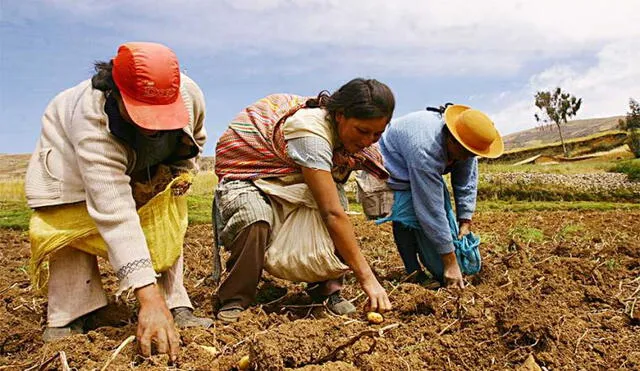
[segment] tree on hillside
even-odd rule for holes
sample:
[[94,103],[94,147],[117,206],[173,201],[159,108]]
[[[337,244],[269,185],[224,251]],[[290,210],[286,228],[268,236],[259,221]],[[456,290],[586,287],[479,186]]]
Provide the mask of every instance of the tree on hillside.
[[563,91],[558,87],[552,91],[538,91],[535,95],[535,105],[542,111],[542,115],[536,114],[534,115],[537,122],[542,125],[555,124],[558,129],[560,138],[562,144],[564,155],[569,156],[563,138],[561,125],[566,124],[569,119],[577,114],[582,102],[581,98],[577,98],[569,93]]
[[630,97],[629,102],[629,111],[626,115],[625,119],[619,122],[621,129],[628,131],[629,135],[630,143],[630,147],[636,157],[640,157],[640,105],[637,101]]
[[626,115],[625,119],[619,121],[621,129],[624,130],[640,129],[640,105],[637,101],[630,97],[629,102],[629,111]]

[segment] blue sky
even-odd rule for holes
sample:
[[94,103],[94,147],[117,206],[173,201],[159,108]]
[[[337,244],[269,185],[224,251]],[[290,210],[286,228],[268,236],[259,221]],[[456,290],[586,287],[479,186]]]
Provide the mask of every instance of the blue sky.
[[536,1],[490,0],[473,2],[464,0],[429,1],[405,0],[254,0],[215,1],[139,0],[134,1],[52,0],[46,1],[0,0],[0,153],[31,153],[40,132],[40,118],[48,102],[59,92],[91,77],[93,61],[111,59],[121,43],[128,41],[152,41],[164,43],[176,51],[183,70],[201,86],[207,102],[207,129],[210,135],[204,155],[213,155],[216,139],[239,110],[267,94],[281,92],[312,95],[324,89],[332,91],[355,76],[372,77],[389,84],[397,98],[396,116],[449,101],[469,105],[489,113],[503,135],[535,126],[533,96],[537,90],[559,86],[584,99],[578,119],[626,114],[629,97],[640,98],[640,4],[637,0],[597,1],[540,0]]

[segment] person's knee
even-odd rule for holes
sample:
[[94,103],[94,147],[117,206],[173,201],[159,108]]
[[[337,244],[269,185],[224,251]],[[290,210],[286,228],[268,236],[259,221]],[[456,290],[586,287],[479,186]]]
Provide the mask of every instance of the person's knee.
[[251,229],[250,233],[252,237],[252,239],[260,245],[264,247],[264,250],[266,250],[266,246],[270,237],[271,232],[271,228],[270,224],[265,221],[258,221],[249,226]]
[[244,228],[238,235],[232,244],[225,248],[232,254],[227,261],[227,270],[231,270],[235,266],[238,261],[243,261],[247,259],[260,260],[264,260],[264,255],[266,251],[271,230],[270,224],[264,221],[257,221]]

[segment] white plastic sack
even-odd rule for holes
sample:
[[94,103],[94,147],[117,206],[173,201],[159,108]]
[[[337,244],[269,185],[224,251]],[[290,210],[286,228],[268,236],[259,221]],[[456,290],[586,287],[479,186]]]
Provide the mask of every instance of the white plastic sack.
[[326,227],[323,222],[316,203],[307,185],[303,183],[288,185],[280,185],[277,181],[257,180],[254,184],[269,196],[274,213],[274,224],[272,230],[272,240],[268,247],[265,258],[265,269],[274,276],[292,281],[309,282],[315,282],[338,278],[348,271],[349,267],[340,261],[335,252],[335,247]]

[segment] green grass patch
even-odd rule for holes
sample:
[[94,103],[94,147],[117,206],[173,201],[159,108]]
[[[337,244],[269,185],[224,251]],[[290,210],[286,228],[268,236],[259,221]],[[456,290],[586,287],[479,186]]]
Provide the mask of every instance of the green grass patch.
[[0,201],[19,201],[26,202],[24,187],[24,181],[21,179],[10,179],[0,181]]
[[617,270],[620,266],[617,260],[613,258],[611,258],[606,261],[606,265],[609,270],[614,271],[612,270]]
[[29,225],[29,220],[33,211],[28,207],[24,201],[0,201],[0,228],[7,229],[12,229],[27,230]]
[[558,201],[562,202],[571,201],[614,202],[640,202],[637,195],[631,188],[622,188],[591,190],[576,190],[575,188],[558,184],[546,184],[539,182],[522,182],[503,184],[505,183],[480,181],[478,185],[478,200],[529,201]]
[[[28,229],[29,221],[32,211],[26,204],[26,198],[24,192],[24,181],[20,179],[12,179],[8,180],[0,181],[0,228],[7,228],[24,230]],[[211,206],[214,190],[217,183],[217,178],[213,172],[202,172],[195,176],[188,198],[189,216],[189,222],[193,224],[211,223]]]
[[212,206],[214,190],[217,185],[217,178],[213,171],[204,171],[199,173],[195,176],[187,198],[190,224],[207,224],[212,222]]
[[190,189],[190,194],[202,196],[213,195],[214,190],[217,185],[218,180],[216,176],[213,171],[203,171],[205,172],[200,172],[194,177],[193,182]]
[[[602,132],[593,134],[586,137],[574,138],[564,141],[570,158],[600,152],[605,152],[620,147],[628,141],[628,132],[617,130],[610,131]],[[562,144],[558,142],[543,144],[514,149],[506,151],[500,158],[492,160],[485,160],[482,162],[499,163],[503,163],[507,162],[511,163],[518,162],[539,154],[547,156],[564,156]]]
[[[28,207],[24,201],[0,201],[0,229],[12,229],[27,230],[29,225],[29,220],[33,211]],[[213,196],[209,196],[189,195],[187,199],[189,215],[189,224],[200,224],[211,223],[211,207]]]
[[518,226],[509,231],[509,235],[513,237],[511,238],[517,239],[526,243],[536,242],[537,243],[544,241],[544,234],[540,229],[523,226]]
[[488,231],[486,231],[479,235],[483,244],[493,245],[497,245],[500,241],[500,237],[495,233]]
[[[490,211],[523,212],[534,211],[598,211],[621,210],[640,210],[640,204],[634,203],[594,202],[532,202],[520,201],[516,202],[508,201],[478,201],[477,212]],[[0,228],[7,228],[27,230],[32,211],[25,202],[17,201],[0,201]],[[190,224],[202,224],[211,223],[211,205],[213,196],[188,195],[189,220]],[[357,203],[350,203],[350,211],[357,212],[362,212],[362,206]],[[566,234],[579,231],[580,226],[566,226]]]
[[362,206],[360,203],[353,201],[355,202],[350,201],[349,204],[349,211],[351,212],[355,212],[364,213],[363,210]]
[[610,168],[611,172],[623,173],[627,175],[630,181],[640,181],[640,159],[632,159],[634,160],[623,161],[618,163],[614,166]]
[[[508,211],[517,212],[557,210],[578,211],[635,210],[640,210],[640,203],[616,202],[604,201],[596,195],[584,195],[593,199],[575,200],[580,195],[559,192],[557,186],[546,186],[540,189],[530,185],[524,187],[516,184],[509,188],[492,185],[485,185],[481,184],[479,192],[478,211]],[[0,228],[7,228],[27,230],[32,211],[26,204],[23,188],[23,181],[19,180],[0,181]],[[201,224],[211,223],[211,205],[217,180],[213,172],[202,172],[196,176],[188,197],[189,219],[190,224]],[[357,212],[362,212],[362,207],[359,203],[353,202],[354,195],[350,195],[350,211]],[[630,199],[633,195],[623,194],[619,199],[626,200]],[[635,166],[640,166],[640,160],[628,161]],[[550,196],[558,201],[541,201]],[[496,168],[504,165],[487,165]],[[570,195],[568,201],[566,194]],[[572,232],[567,229],[566,233]]]
[[580,224],[566,224],[562,226],[562,227],[556,234],[554,238],[555,239],[565,240],[568,239],[577,234],[585,232],[585,230],[584,225]]
[[189,195],[187,199],[188,205],[188,215],[190,224],[204,224],[211,223],[211,212],[213,197],[212,193],[211,195]]
[[571,235],[576,233],[581,232],[584,230],[584,226],[580,225],[566,224],[568,225],[563,226],[559,232],[560,235],[563,236]]

